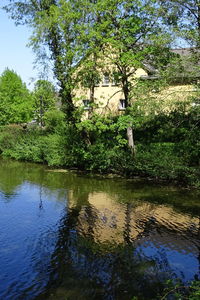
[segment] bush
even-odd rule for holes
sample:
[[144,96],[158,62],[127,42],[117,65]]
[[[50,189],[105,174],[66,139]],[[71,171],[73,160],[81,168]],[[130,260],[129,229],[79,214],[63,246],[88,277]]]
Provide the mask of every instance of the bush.
[[[42,129],[38,127],[24,130],[19,126],[9,126],[0,128],[0,150],[2,155],[11,157],[16,159],[37,162],[44,162],[51,166],[56,166],[75,167],[80,169],[104,173],[116,173],[128,176],[148,176],[154,178],[184,183],[186,185],[192,185],[199,186],[199,179],[200,175],[199,166],[199,132],[195,128],[189,136],[187,128],[181,132],[183,138],[175,142],[175,135],[172,141],[162,141],[161,136],[161,130],[159,132],[150,132],[147,140],[141,138],[140,142],[136,144],[137,148],[136,157],[133,157],[127,146],[126,135],[126,130],[127,124],[130,120],[129,116],[115,117],[108,117],[95,116],[91,119],[80,122],[74,125],[65,123],[63,113],[58,111],[49,111],[46,115],[46,128]],[[166,134],[165,129],[162,138],[165,140]],[[139,132],[138,126],[135,137]]]
[[10,157],[15,159],[22,160],[37,162],[42,162],[42,159],[41,150],[38,145],[38,136],[40,135],[40,131],[36,129],[26,130],[26,131],[21,128],[17,128],[12,126],[7,126],[0,134],[0,147],[2,154],[2,155]]
[[132,173],[136,173],[139,175],[143,174],[144,176],[148,176],[160,179],[165,179],[171,181],[176,181],[181,183],[186,184],[198,185],[199,169],[189,166],[185,164],[184,157],[178,155],[180,154],[176,152],[177,145],[173,143],[153,143],[149,145],[145,145],[139,144],[137,147],[137,158],[133,167]]
[[173,282],[172,280],[168,280],[166,283],[166,287],[163,292],[163,294],[162,296],[158,296],[157,300],[178,299],[176,300],[182,299],[195,300],[199,300],[200,298],[200,281],[193,281],[189,284],[191,285],[185,285],[179,281],[177,282]]
[[50,166],[62,166],[66,164],[65,149],[65,145],[63,142],[63,137],[60,136],[55,134],[50,134],[52,135],[45,136],[39,139],[38,143],[42,154],[43,161],[47,163]]
[[47,112],[46,112],[44,116],[45,123],[46,127],[46,130],[49,132],[60,134],[64,134],[66,129],[65,121],[65,117],[64,113],[58,110],[51,110]]
[[8,149],[10,149],[14,148],[17,142],[21,139],[22,133],[23,130],[22,130],[21,126],[17,125],[10,125],[8,126],[4,126],[0,127],[0,152],[2,153]]

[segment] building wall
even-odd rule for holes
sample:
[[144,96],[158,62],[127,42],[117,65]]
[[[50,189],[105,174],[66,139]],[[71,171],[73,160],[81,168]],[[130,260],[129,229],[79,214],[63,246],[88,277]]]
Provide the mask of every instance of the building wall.
[[[94,95],[95,99],[95,103],[97,106],[96,105],[95,111],[99,113],[110,113],[117,114],[123,111],[120,104],[120,99],[124,99],[124,97],[121,86],[117,85],[110,81],[107,85],[103,83],[103,79],[102,77],[102,81],[97,87],[96,85]],[[86,88],[79,86],[75,92],[75,102],[77,106],[82,106],[83,104],[83,100],[90,99],[90,90]],[[146,71],[141,68],[137,69],[134,75],[135,78],[138,78],[142,76],[146,76],[148,75]]]
[[[150,99],[156,103],[156,101],[159,108],[159,110],[166,112],[172,111],[177,102],[181,102],[185,103],[193,96],[198,93],[195,86],[191,84],[175,84],[168,87],[161,91],[152,91],[152,93],[147,96],[145,93],[140,96],[140,99],[146,101],[150,101]],[[100,114],[108,113],[115,114],[121,114],[126,108],[121,106],[121,101],[124,97],[121,86],[114,84],[110,81],[107,85],[103,83],[103,75],[102,77],[102,81],[99,85],[95,87],[94,95],[95,101],[95,105],[94,111]],[[90,89],[79,86],[75,92],[75,96],[74,100],[77,106],[84,107],[83,100],[90,100]],[[141,68],[136,70],[136,71],[133,77],[136,78],[144,77],[144,78],[148,76],[147,72]],[[88,107],[85,107],[85,115],[87,118],[88,112]]]

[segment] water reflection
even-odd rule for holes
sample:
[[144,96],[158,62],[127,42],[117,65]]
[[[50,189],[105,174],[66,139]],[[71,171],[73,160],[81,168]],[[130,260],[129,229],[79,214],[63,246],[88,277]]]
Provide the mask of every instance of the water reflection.
[[1,267],[0,280],[0,299],[100,299],[129,299],[136,294],[141,299],[155,298],[165,279],[178,277],[185,282],[199,276],[200,256],[200,246],[199,237],[200,231],[199,212],[200,207],[197,192],[184,191],[173,187],[163,187],[149,183],[129,181],[118,179],[109,180],[76,175],[70,172],[66,173],[53,172],[40,165],[24,164],[16,162],[0,160],[0,208],[1,212],[0,227],[0,263]]
[[[61,228],[62,236],[64,229],[65,242],[64,257],[66,264],[71,266],[70,281],[79,279],[79,283],[71,295],[72,289],[69,284],[69,272],[63,271],[61,286],[50,299],[61,299],[67,295],[70,299],[81,294],[84,299],[123,299],[130,299],[130,295],[139,295],[141,300],[156,296],[163,281],[169,278],[177,277],[185,281],[199,277],[199,218],[186,214],[177,213],[170,207],[144,202],[127,203],[123,205],[118,203],[114,198],[102,192],[88,194],[85,200],[85,204],[81,207],[75,192],[75,198],[72,191],[68,194],[70,206],[68,218]],[[85,285],[82,289],[82,281],[85,277],[91,280],[95,288]],[[58,252],[61,250],[59,245]]]

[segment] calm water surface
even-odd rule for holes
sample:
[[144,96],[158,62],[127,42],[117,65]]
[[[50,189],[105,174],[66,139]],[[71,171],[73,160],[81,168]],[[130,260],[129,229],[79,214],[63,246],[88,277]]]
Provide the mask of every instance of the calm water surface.
[[154,299],[165,280],[180,278],[184,283],[200,277],[200,205],[198,192],[163,186],[147,182],[118,179],[104,179],[80,175],[69,172],[61,172],[53,171],[43,166],[10,161],[0,160],[0,300],[34,299],[65,300],[78,299],[129,300],[137,295],[141,299]]

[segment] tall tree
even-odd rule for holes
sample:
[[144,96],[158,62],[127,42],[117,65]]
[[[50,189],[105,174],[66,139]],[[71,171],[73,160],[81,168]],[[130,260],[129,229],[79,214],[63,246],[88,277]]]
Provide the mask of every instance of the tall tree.
[[[161,11],[157,1],[140,0],[134,1],[128,0],[124,1],[116,0],[105,0],[103,1],[95,1],[95,10],[97,15],[99,16],[98,23],[93,26],[93,30],[96,32],[96,36],[101,36],[101,41],[103,48],[105,68],[112,73],[110,76],[114,75],[115,79],[120,85],[127,106],[126,113],[128,114],[132,101],[132,90],[134,89],[135,81],[134,79],[136,70],[139,68],[145,68],[149,65],[153,66],[158,70],[168,63],[170,55],[169,47],[171,40],[171,38],[166,28],[162,22]],[[127,134],[129,145],[134,153],[134,147],[132,126],[129,122],[127,129]]]
[[[131,91],[134,87],[133,80],[136,69],[150,63],[154,63],[158,69],[158,64],[163,63],[166,59],[163,54],[167,54],[167,51],[163,51],[164,45],[168,45],[169,41],[168,36],[163,31],[164,27],[161,26],[160,9],[156,0],[138,0],[134,1],[128,0],[124,1],[120,0],[94,0],[90,1],[84,0],[10,0],[10,4],[6,8],[18,25],[25,23],[33,28],[33,32],[31,43],[39,58],[43,58],[44,50],[48,48],[54,68],[54,73],[60,85],[60,92],[62,100],[68,120],[74,121],[74,114],[75,107],[73,102],[74,90],[80,80],[79,66],[83,70],[81,80],[87,79],[88,85],[90,89],[90,100],[94,103],[94,88],[96,80],[98,80],[98,64],[99,54],[103,53],[105,65],[112,65],[114,70],[115,76],[121,86],[127,106],[127,114],[128,109],[131,105]],[[130,123],[127,129],[127,134],[130,148],[134,151],[133,134]]]
[[13,123],[23,123],[31,120],[33,113],[33,104],[31,95],[29,91],[26,87],[25,83],[23,83],[19,75],[12,70],[6,69],[2,74],[0,78],[0,123],[1,125]]
[[33,31],[30,44],[33,48],[39,61],[43,60],[45,58],[49,59],[53,64],[54,74],[60,86],[60,93],[66,115],[69,121],[73,121],[73,113],[75,109],[73,101],[73,91],[76,84],[76,79],[74,71],[84,54],[84,49],[79,39],[81,24],[84,18],[81,1],[73,0],[22,0],[18,1],[14,0],[10,0],[10,4],[5,7],[7,11],[15,21],[17,25],[20,24],[25,24],[31,27]]

